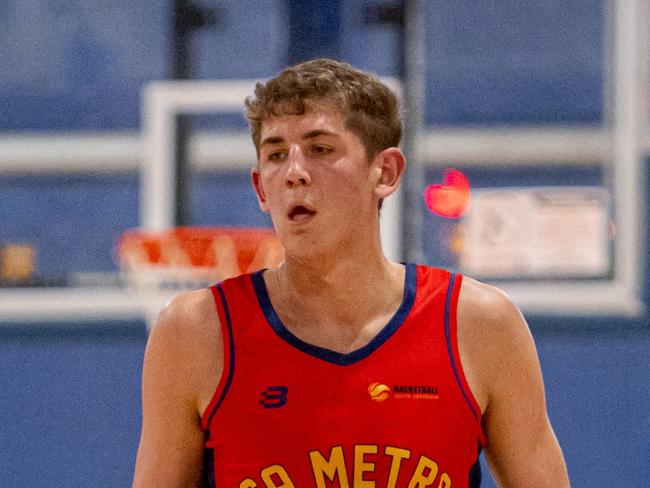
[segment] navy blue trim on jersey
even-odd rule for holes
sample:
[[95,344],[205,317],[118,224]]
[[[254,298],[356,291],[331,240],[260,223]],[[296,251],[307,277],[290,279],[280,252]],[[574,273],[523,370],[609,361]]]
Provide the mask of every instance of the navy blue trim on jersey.
[[252,275],[252,279],[259,303],[268,322],[278,336],[291,345],[304,352],[319,359],[338,365],[345,366],[355,363],[367,357],[384,343],[399,329],[411,310],[415,301],[417,282],[417,269],[414,263],[405,264],[404,290],[402,302],[389,322],[369,343],[357,350],[346,354],[337,352],[302,341],[286,328],[277,314],[270,300],[267,289],[262,276],[263,271],[258,271]]
[[451,320],[450,316],[451,302],[453,294],[456,277],[456,273],[452,273],[450,277],[448,287],[445,304],[444,319],[444,327],[446,344],[453,372],[458,385],[463,396],[474,416],[478,419],[479,417],[463,385],[453,352],[453,349],[451,335]]
[[213,418],[224,399],[231,385],[233,379],[235,364],[235,350],[231,317],[225,295],[223,290],[221,284],[215,285],[215,286],[220,295],[228,332],[228,340],[230,355],[229,368],[226,383],[221,394],[208,419],[206,432],[209,434],[211,422]]
[[482,480],[482,474],[480,460],[480,456],[482,448],[479,442],[476,461],[470,469],[468,477],[468,488],[479,488],[481,484]]
[[216,488],[214,466],[214,451],[212,448],[204,449],[204,465],[203,463],[204,476],[202,480],[202,488]]

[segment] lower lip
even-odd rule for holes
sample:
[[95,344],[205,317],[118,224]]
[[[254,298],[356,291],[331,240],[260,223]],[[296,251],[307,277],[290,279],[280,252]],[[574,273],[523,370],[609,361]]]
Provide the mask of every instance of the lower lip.
[[303,224],[308,222],[314,218],[315,214],[308,214],[304,213],[306,214],[299,214],[290,219],[290,223],[291,222],[295,224]]

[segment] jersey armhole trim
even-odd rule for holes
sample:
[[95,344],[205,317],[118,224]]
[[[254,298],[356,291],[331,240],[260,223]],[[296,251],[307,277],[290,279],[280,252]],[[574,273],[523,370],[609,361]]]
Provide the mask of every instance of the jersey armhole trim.
[[476,420],[479,440],[481,446],[487,445],[487,438],[482,428],[481,415],[481,410],[469,386],[463,370],[458,346],[457,329],[457,308],[460,290],[462,283],[462,274],[451,273],[446,297],[444,322],[445,332],[445,338],[453,372],[462,395]]
[[232,383],[234,373],[235,359],[234,342],[231,318],[230,313],[224,292],[221,284],[210,287],[215,303],[220,323],[223,346],[223,370],[219,382],[210,402],[201,417],[201,426],[204,431],[209,437],[209,431],[212,420],[218,409],[222,403]]

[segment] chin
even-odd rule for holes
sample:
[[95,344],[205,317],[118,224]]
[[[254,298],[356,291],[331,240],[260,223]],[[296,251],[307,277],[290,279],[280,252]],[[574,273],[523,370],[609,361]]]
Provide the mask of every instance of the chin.
[[285,255],[289,255],[293,257],[302,257],[306,258],[318,256],[328,252],[329,247],[327,243],[323,242],[322,234],[311,234],[303,230],[299,230],[294,232],[288,232],[283,235],[281,239],[285,250]]

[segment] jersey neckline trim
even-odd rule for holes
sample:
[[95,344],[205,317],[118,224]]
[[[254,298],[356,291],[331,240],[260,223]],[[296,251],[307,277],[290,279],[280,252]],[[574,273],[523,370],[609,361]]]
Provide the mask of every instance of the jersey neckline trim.
[[270,300],[262,274],[264,270],[257,271],[250,276],[260,305],[268,323],[277,335],[292,346],[303,352],[321,360],[338,365],[345,366],[353,364],[369,356],[389,339],[399,328],[403,323],[411,310],[415,301],[417,285],[417,266],[408,262],[405,266],[404,290],[402,302],[390,320],[371,341],[364,346],[349,353],[342,353],[308,343],[300,339],[287,329],[279,317]]

